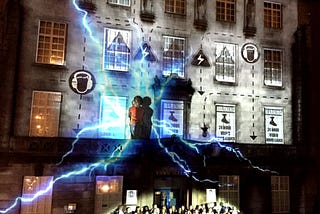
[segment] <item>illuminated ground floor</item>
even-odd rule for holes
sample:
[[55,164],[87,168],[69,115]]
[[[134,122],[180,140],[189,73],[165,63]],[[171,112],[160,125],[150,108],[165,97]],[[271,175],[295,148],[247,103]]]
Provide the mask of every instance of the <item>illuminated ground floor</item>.
[[[72,154],[63,156],[57,149],[72,141],[55,139],[51,145],[49,139],[43,139],[48,147],[41,147],[37,139],[28,139],[24,142],[20,141],[20,145],[29,145],[25,147],[12,147],[14,151],[2,153],[0,177],[0,207],[1,213],[23,213],[60,214],[66,212],[73,213],[111,213],[120,205],[133,209],[137,206],[150,208],[155,204],[159,207],[169,208],[173,206],[177,208],[201,205],[213,206],[214,202],[235,208],[244,213],[305,213],[299,212],[306,204],[304,196],[306,176],[301,176],[308,171],[294,147],[284,147],[282,152],[277,148],[259,145],[259,151],[255,145],[214,145],[203,146],[200,150],[186,149],[191,146],[195,146],[199,142],[190,142],[186,145],[178,139],[162,139],[160,145],[152,141],[135,140],[129,146],[123,141],[110,141],[82,140],[76,145]],[[124,146],[127,146],[129,152],[124,152]],[[64,147],[60,150],[66,151]]]

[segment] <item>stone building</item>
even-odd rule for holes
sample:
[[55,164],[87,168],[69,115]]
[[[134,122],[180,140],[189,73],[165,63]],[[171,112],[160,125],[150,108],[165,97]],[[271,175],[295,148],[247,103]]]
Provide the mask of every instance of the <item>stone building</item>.
[[[298,1],[292,0],[260,1],[252,0],[168,0],[164,1],[148,0],[60,0],[7,0],[1,2],[1,61],[4,66],[4,79],[1,85],[1,138],[0,213],[111,213],[120,205],[132,207],[156,204],[160,207],[176,207],[205,204],[212,206],[214,202],[235,208],[242,213],[309,213],[313,204],[306,202],[307,187],[305,183],[309,157],[303,142],[303,127],[302,86],[301,76],[303,41],[298,35]],[[144,112],[149,112],[149,117],[145,119],[142,133],[151,128],[151,134],[131,140],[128,111],[135,96],[144,97]]]

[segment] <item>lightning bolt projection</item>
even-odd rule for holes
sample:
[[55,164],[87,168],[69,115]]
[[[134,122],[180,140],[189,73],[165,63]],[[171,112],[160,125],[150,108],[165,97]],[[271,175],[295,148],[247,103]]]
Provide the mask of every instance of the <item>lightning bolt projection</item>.
[[[7,213],[20,203],[18,202],[31,203],[51,190],[54,184],[61,180],[74,176],[89,173],[100,167],[106,168],[109,164],[116,162],[119,158],[123,158],[130,148],[131,140],[127,139],[123,145],[121,145],[121,149],[115,149],[108,158],[105,158],[83,167],[63,174],[57,177],[53,180],[43,189],[37,192],[31,197],[18,197],[14,199],[12,204],[8,208],[0,210],[0,213]],[[217,183],[219,182],[208,178],[200,179],[194,174],[195,170],[191,169],[187,161],[172,148],[163,144],[159,133],[158,132],[159,128],[166,129],[170,132],[171,124],[163,120],[159,120],[153,119],[153,124],[152,129],[156,136],[156,141],[161,149],[167,154],[171,161],[181,168],[185,176],[187,176],[198,182],[204,182]],[[180,136],[176,136],[172,131],[172,140],[177,138],[181,144],[187,148],[188,150],[196,152],[199,156],[203,155],[201,152],[201,147],[212,145],[216,145],[236,156],[240,160],[244,160],[253,168],[263,172],[277,173],[277,172],[256,166],[248,159],[236,148],[224,145],[219,142],[219,139],[213,138],[206,142],[196,143],[185,140]],[[148,72],[142,65],[148,55],[147,48],[141,46],[142,58],[136,66],[133,66],[133,76],[143,85],[151,85],[153,79],[148,76]],[[73,153],[75,146],[79,141],[81,135],[89,131],[116,126],[116,124],[106,124],[97,124],[83,129],[76,135],[76,139],[72,143],[70,150],[65,153],[57,164],[58,165],[62,164],[66,157]],[[72,0],[75,9],[82,14],[82,22],[83,26],[88,33],[93,42],[99,46],[102,44],[95,38],[91,29],[88,23],[88,13],[77,5],[76,0]],[[200,65],[207,61],[206,56],[201,51],[196,58],[196,65]],[[146,88],[141,92],[141,88],[137,87],[135,92],[131,92],[138,94],[142,92],[150,96],[150,90]],[[115,104],[113,110],[117,115],[122,113],[118,111],[117,104]],[[137,29],[139,27],[134,21],[130,24]],[[168,83],[172,77],[170,75],[164,84]],[[141,78],[141,74],[145,74],[148,78]],[[154,105],[158,105],[159,100],[154,103]],[[106,80],[110,79],[106,76],[105,76]],[[116,95],[115,91],[111,92]],[[160,98],[163,92],[161,91]]]

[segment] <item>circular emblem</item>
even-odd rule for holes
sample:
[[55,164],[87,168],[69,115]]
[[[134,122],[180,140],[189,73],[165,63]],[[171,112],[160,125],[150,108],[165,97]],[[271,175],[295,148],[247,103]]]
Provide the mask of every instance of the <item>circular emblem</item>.
[[249,63],[254,63],[259,59],[260,55],[260,54],[256,45],[252,43],[248,43],[244,44],[241,50],[241,53],[244,60]]
[[83,95],[86,94],[90,93],[94,88],[96,83],[95,80],[94,76],[88,71],[84,70],[77,70],[70,75],[69,80],[69,85],[70,87],[75,93]]

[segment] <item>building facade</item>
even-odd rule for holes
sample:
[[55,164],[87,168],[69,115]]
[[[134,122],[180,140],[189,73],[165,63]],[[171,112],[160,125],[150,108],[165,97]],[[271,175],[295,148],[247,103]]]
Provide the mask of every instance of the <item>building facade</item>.
[[[288,0],[266,1],[244,0],[164,0],[65,0],[57,2],[53,0],[7,0],[2,3],[2,15],[1,39],[5,80],[1,86],[1,98],[5,101],[1,108],[1,151],[3,155],[0,186],[3,195],[0,199],[0,211],[11,213],[111,213],[120,205],[129,206],[157,205],[166,207],[221,203],[246,213],[309,213],[304,197],[305,165],[308,159],[301,142],[302,135],[301,110],[301,83],[294,74],[300,71],[293,55],[292,47],[298,48],[301,41],[296,37],[298,26],[298,1]],[[128,111],[135,96],[143,98],[145,117],[140,138],[131,139]]]

